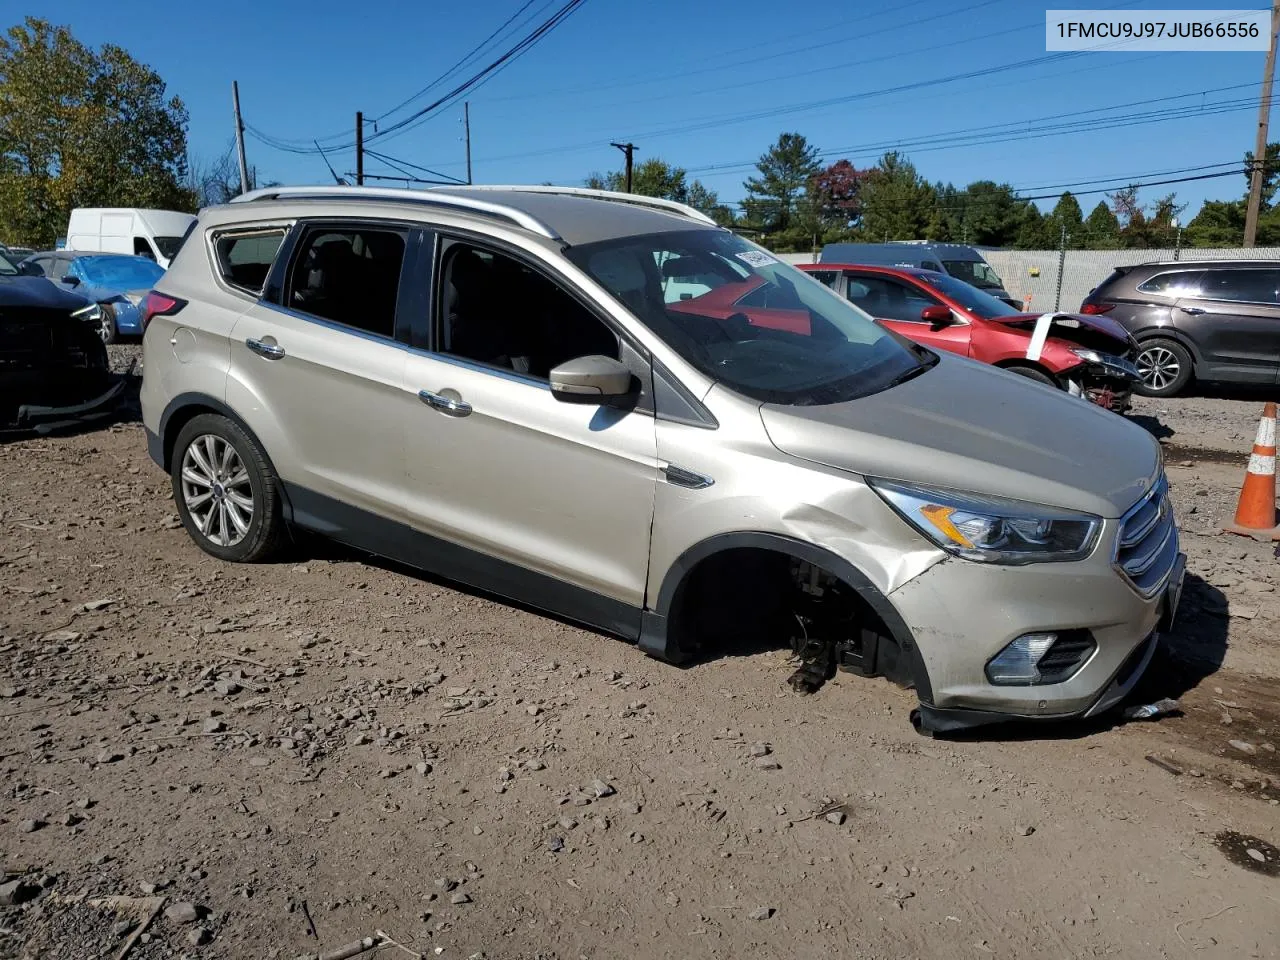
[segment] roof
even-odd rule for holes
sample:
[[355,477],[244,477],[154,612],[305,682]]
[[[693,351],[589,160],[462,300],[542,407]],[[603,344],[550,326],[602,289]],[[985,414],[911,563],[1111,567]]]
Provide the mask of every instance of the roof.
[[50,257],[63,260],[73,260],[90,257],[142,259],[151,259],[133,254],[104,251],[63,250],[36,251],[23,259],[29,259],[37,257]]
[[912,276],[948,276],[938,271],[930,270],[918,267],[880,264],[823,262],[815,264],[796,264],[798,268],[807,272],[837,270],[858,270],[878,273],[897,274]]
[[578,188],[519,186],[453,186],[419,190],[334,186],[267,188],[237,197],[233,205],[259,200],[298,201],[362,201],[436,206],[453,213],[469,213],[502,219],[535,234],[574,246],[644,234],[699,229],[720,229],[709,217],[684,205],[662,199]]
[[1274,259],[1267,259],[1233,258],[1231,259],[1187,259],[1152,261],[1136,264],[1119,265],[1115,268],[1127,271],[1148,267],[1175,267],[1187,269],[1202,269],[1212,267],[1247,267],[1280,268],[1280,260]]

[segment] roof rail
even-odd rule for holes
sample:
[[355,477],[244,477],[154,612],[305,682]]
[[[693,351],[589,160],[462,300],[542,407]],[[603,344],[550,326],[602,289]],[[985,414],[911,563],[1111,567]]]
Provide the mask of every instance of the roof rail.
[[448,185],[429,188],[430,192],[446,192],[455,191],[464,195],[469,191],[505,190],[505,191],[586,197],[653,208],[675,213],[703,223],[718,226],[714,219],[693,207],[671,200],[613,191],[587,188],[538,185],[472,185],[460,186]]
[[262,188],[235,197],[231,202],[238,203],[277,199],[386,200],[461,208],[503,218],[539,235],[561,243],[563,239],[549,226],[537,218],[521,210],[504,204],[462,195],[408,189],[334,185],[330,186],[286,186]]

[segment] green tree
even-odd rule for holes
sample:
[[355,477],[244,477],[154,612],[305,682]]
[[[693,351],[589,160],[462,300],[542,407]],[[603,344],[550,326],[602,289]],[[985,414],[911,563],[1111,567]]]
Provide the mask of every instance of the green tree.
[[1084,246],[1092,249],[1113,249],[1119,247],[1120,224],[1115,214],[1105,201],[1099,201],[1083,224]]
[[761,230],[766,239],[791,228],[798,200],[805,196],[810,182],[820,170],[818,149],[808,143],[805,137],[797,133],[782,133],[775,144],[761,156],[756,166],[759,176],[749,178],[743,183],[748,196],[743,203],[747,219],[752,225]]
[[1030,250],[1043,250],[1056,248],[1060,242],[1060,234],[1052,215],[1044,217],[1034,203],[1027,202],[1020,215],[1018,230],[1014,245],[1019,249]]
[[938,200],[934,188],[921,178],[913,164],[897,151],[886,153],[874,168],[868,172],[861,190],[862,232],[868,242],[923,239],[931,226],[936,227],[941,223],[934,215]]
[[166,98],[164,81],[150,68],[137,62],[122,48],[109,44],[95,51],[76,40],[67,27],[56,27],[41,19],[30,17],[0,38],[0,232],[11,242],[48,247],[65,230],[70,210],[78,206],[128,206],[193,210],[197,200],[186,186],[186,110],[179,98]]
[[1053,238],[1051,246],[1058,247],[1061,243],[1062,227],[1066,227],[1069,248],[1082,249],[1088,246],[1084,236],[1082,209],[1074,196],[1068,191],[1062,194],[1047,219],[1047,227]]
[[1024,202],[1017,199],[1011,186],[990,181],[977,181],[968,185],[963,192],[964,226],[964,235],[968,238],[965,242],[978,245],[1005,246],[1013,244],[1019,233]]
[[[638,195],[667,199],[683,203],[687,199],[689,188],[686,182],[686,171],[682,168],[671,165],[659,158],[648,158],[633,167],[631,192]],[[585,182],[588,187],[619,192],[626,191],[625,171],[612,171],[602,176],[598,173],[591,174]]]
[[[1273,204],[1280,176],[1280,143],[1273,142],[1268,144],[1264,153],[1263,172],[1263,182],[1261,194],[1261,201],[1262,209],[1269,209]],[[1244,175],[1246,183],[1244,194],[1246,199],[1251,188],[1251,173],[1254,157],[1253,151],[1247,151],[1245,155],[1245,166]]]
[[1188,246],[1209,247],[1236,247],[1242,245],[1246,213],[1246,206],[1244,200],[1230,201],[1210,201],[1205,202],[1195,217],[1188,223],[1184,233],[1184,241]]
[[708,188],[697,179],[690,184],[685,202],[694,208],[710,216],[721,226],[733,226],[736,219],[732,209],[727,205],[720,203],[717,193]]

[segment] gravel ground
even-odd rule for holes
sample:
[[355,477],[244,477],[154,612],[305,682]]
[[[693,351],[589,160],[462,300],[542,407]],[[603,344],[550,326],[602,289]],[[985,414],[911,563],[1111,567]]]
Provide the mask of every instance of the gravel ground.
[[[419,956],[468,958],[909,957],[1275,957],[1280,936],[1280,780],[1279,570],[1270,546],[1215,533],[1233,507],[1243,467],[1208,456],[1170,460],[1170,475],[1192,568],[1180,619],[1139,692],[1143,703],[1173,695],[1182,712],[1155,722],[1009,730],[961,740],[922,740],[909,728],[910,692],[843,674],[808,699],[791,694],[784,650],[725,657],[681,671],[645,658],[632,646],[345,552],[314,547],[278,564],[231,567],[201,553],[178,525],[166,479],[146,459],[141,426],[129,421],[93,433],[0,445],[0,867],[0,957],[113,957],[137,933],[128,957],[296,958],[383,933]],[[1183,433],[1210,419],[1198,449],[1234,450],[1215,430],[1253,431],[1258,401],[1186,400],[1143,409]]]

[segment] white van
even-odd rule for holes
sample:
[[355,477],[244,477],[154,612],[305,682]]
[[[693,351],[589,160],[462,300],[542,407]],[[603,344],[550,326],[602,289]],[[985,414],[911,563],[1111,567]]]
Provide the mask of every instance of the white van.
[[71,211],[65,247],[69,250],[133,254],[148,257],[167,269],[185,234],[196,219],[195,215],[171,211],[131,208],[78,208]]

